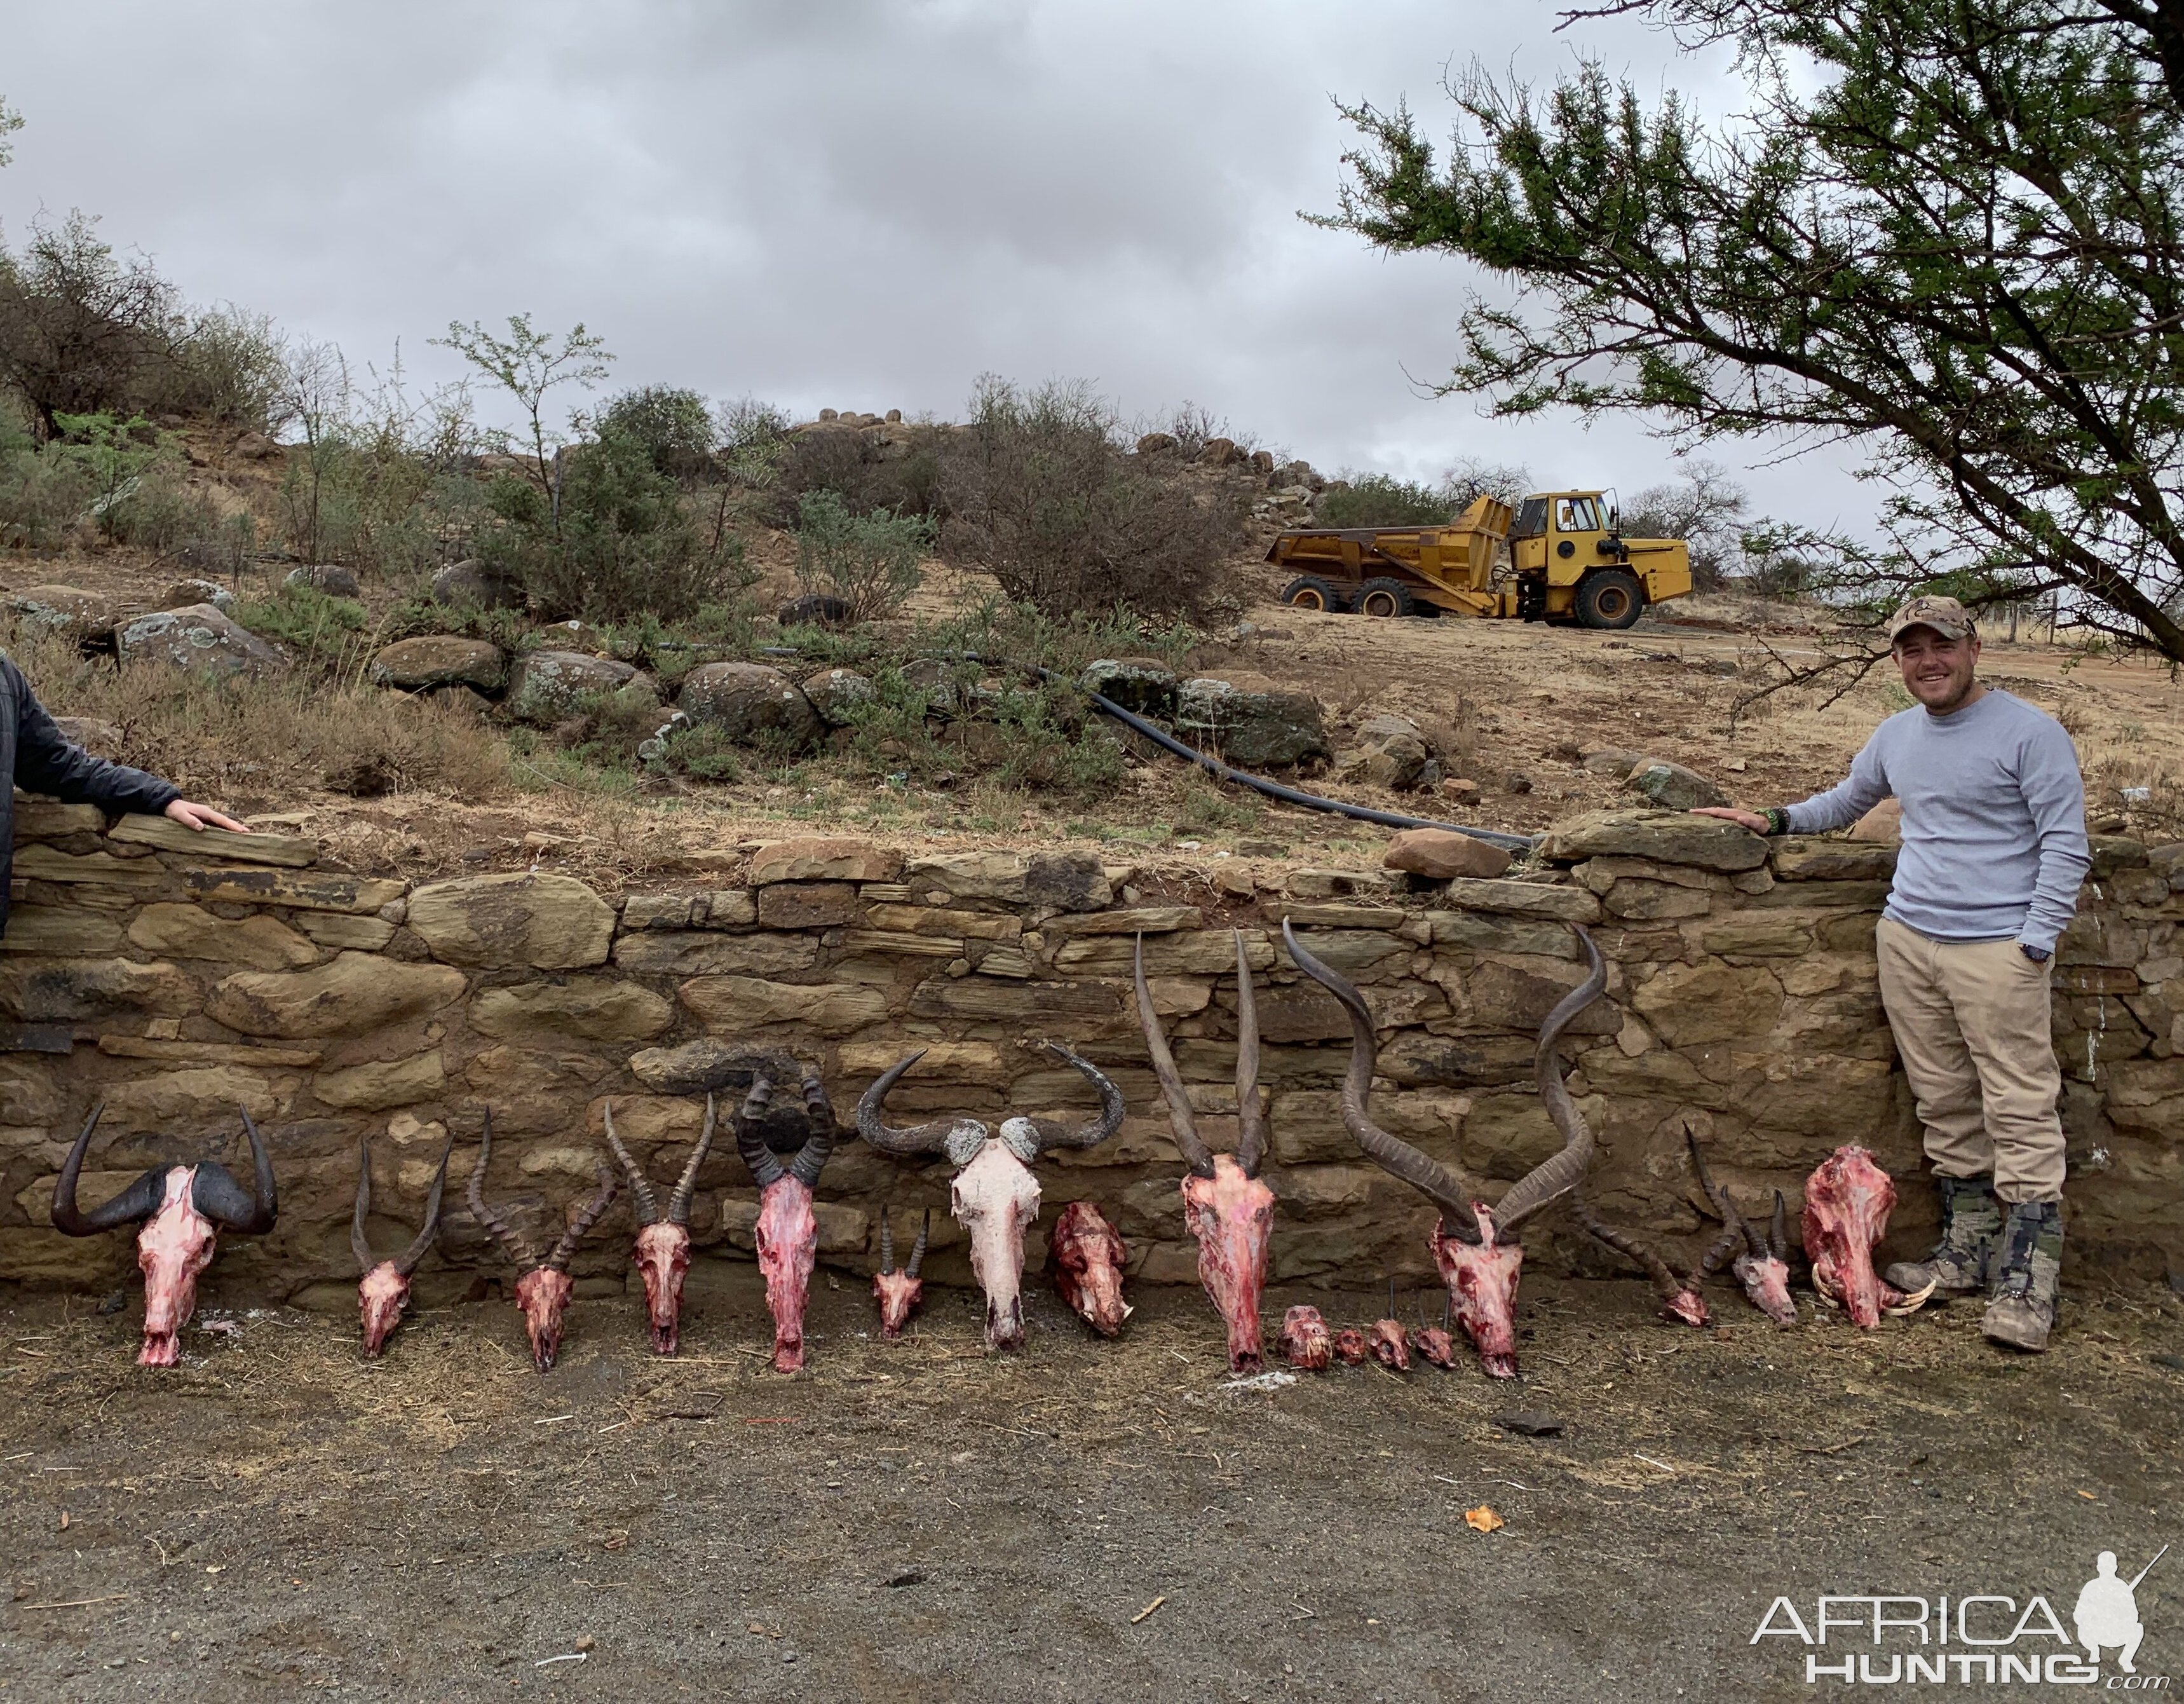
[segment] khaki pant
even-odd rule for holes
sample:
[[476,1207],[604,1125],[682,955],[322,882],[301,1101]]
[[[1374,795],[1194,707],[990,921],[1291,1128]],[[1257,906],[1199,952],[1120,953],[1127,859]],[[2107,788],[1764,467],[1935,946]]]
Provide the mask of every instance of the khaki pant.
[[1925,1148],[1938,1175],[1964,1178],[1992,1173],[1997,1193],[2005,1203],[2060,1201],[2064,1175],[2064,1140],[2056,1109],[2062,1083],[2051,1034],[2051,964],[2034,964],[2013,941],[1940,943],[1889,919],[1881,919],[1876,935],[1880,990],[1924,1130]]

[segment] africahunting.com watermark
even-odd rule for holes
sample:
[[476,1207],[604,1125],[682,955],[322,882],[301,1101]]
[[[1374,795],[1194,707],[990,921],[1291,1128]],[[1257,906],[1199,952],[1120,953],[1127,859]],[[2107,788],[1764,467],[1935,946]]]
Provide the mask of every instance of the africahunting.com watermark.
[[1961,1595],[1821,1595],[1803,1607],[1787,1596],[1776,1596],[1762,1617],[1749,1643],[1773,1650],[1800,1646],[1804,1680],[1864,1685],[2084,1685],[2131,1693],[2172,1690],[2170,1675],[2147,1672],[2138,1660],[2146,1635],[2138,1589],[2169,1549],[2165,1545],[2132,1575],[2122,1574],[2115,1552],[2103,1550],[2093,1560],[2094,1573],[2069,1604],[2068,1627],[2048,1597],[1981,1593]]

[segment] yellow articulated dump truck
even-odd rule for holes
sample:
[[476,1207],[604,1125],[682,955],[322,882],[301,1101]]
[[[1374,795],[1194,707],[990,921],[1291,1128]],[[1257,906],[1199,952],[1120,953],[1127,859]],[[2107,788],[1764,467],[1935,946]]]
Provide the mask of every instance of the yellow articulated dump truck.
[[1614,510],[1596,490],[1529,494],[1515,509],[1492,496],[1480,495],[1452,523],[1430,528],[1304,529],[1282,533],[1268,549],[1265,561],[1299,572],[1281,593],[1283,602],[1301,607],[1378,617],[1431,616],[1444,611],[1467,616],[1569,623],[1592,629],[1618,629],[1631,626],[1646,607],[1692,590],[1688,546],[1685,541],[1621,537]]

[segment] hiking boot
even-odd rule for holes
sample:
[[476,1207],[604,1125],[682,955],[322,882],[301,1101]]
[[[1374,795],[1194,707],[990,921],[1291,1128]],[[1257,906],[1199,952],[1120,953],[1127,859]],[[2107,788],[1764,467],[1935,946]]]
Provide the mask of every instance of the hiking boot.
[[1982,1321],[1982,1332],[1990,1341],[2028,1352],[2043,1351],[2056,1316],[2064,1229],[2059,1202],[2013,1204],[1996,1253],[1997,1283]]
[[1930,1299],[1936,1302],[1986,1291],[1993,1264],[1995,1246],[2003,1227],[2002,1209],[1989,1175],[1967,1178],[1936,1177],[1941,1203],[1942,1237],[1925,1261],[1893,1263],[1884,1273],[1886,1282],[1909,1296],[1932,1286]]

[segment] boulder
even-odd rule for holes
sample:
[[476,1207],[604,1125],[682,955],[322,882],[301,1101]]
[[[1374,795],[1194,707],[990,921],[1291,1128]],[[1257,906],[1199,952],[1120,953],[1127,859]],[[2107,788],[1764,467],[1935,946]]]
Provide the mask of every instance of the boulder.
[[1552,862],[1576,863],[1598,856],[1632,857],[1722,871],[1755,869],[1767,861],[1767,840],[1728,820],[1677,812],[1635,809],[1585,812],[1552,824],[1540,845],[1540,856]]
[[729,662],[702,665],[685,678],[678,701],[680,708],[695,723],[716,726],[738,742],[777,745],[800,751],[816,741],[823,728],[819,714],[799,687],[779,669],[760,664]]
[[263,913],[237,920],[221,919],[198,906],[162,902],[144,907],[129,925],[128,939],[134,945],[150,953],[185,959],[208,960],[259,970],[292,969],[315,964],[321,955],[311,941],[276,918]]
[[1628,777],[1634,768],[1645,759],[1642,753],[1618,747],[1598,748],[1584,752],[1580,765],[1589,773],[1614,775],[1619,779]]
[[526,872],[460,878],[421,886],[409,897],[408,925],[443,962],[479,968],[566,969],[605,964],[616,920],[612,908],[589,886],[573,877]]
[[246,629],[211,604],[200,604],[139,617],[121,626],[117,635],[118,650],[125,665],[143,663],[163,665],[223,678],[265,679],[286,673],[292,665],[285,651]]
[[590,694],[616,692],[635,680],[639,672],[628,663],[572,651],[540,650],[520,656],[510,673],[505,706],[516,720],[548,727],[577,712],[580,700]]
[[365,1064],[320,1074],[312,1088],[317,1098],[326,1104],[359,1110],[382,1110],[440,1098],[447,1084],[442,1053],[437,1048],[407,1059]]
[[430,595],[434,602],[453,606],[469,606],[487,610],[501,608],[522,609],[526,600],[520,582],[513,574],[471,558],[444,567],[433,575]]
[[1902,807],[1900,800],[1892,797],[1878,803],[1859,818],[1848,831],[1848,837],[1858,841],[1892,844],[1900,843],[1902,836]]
[[1291,767],[1329,754],[1321,705],[1309,694],[1288,690],[1261,678],[1247,675],[1235,680],[1202,677],[1183,681],[1178,690],[1174,726],[1201,744],[1214,746],[1225,761],[1247,769]]
[[1476,838],[1446,830],[1423,828],[1401,830],[1391,841],[1384,855],[1383,867],[1437,880],[1459,879],[1490,880],[1502,875],[1512,861],[1509,851]]
[[1244,461],[1246,454],[1233,440],[1226,437],[1215,437],[1206,440],[1196,458],[1202,464],[1212,467],[1224,467]]
[[1399,791],[1409,791],[1418,785],[1434,761],[1433,753],[1417,725],[1401,715],[1384,714],[1370,718],[1358,729],[1362,747],[1345,763],[1345,777]]
[[1179,440],[1173,434],[1164,432],[1155,432],[1144,434],[1136,441],[1136,452],[1143,455],[1150,455],[1174,451],[1179,448]]
[[853,615],[850,603],[838,596],[813,593],[792,601],[780,609],[776,618],[783,628],[799,625],[835,627],[850,625]]
[[1100,694],[1128,711],[1166,721],[1175,714],[1179,677],[1155,660],[1139,657],[1100,658],[1086,666],[1078,684],[1084,691]]
[[808,836],[759,845],[752,854],[748,877],[753,885],[786,881],[836,880],[892,882],[902,871],[902,855],[895,850],[881,848],[870,840],[855,836]]
[[598,656],[609,655],[609,646],[605,635],[582,620],[572,619],[539,626],[534,630],[543,648]]
[[681,1096],[722,1092],[738,1092],[748,1090],[755,1076],[762,1075],[777,1086],[799,1082],[805,1069],[791,1054],[722,1042],[708,1036],[673,1048],[645,1049],[630,1056],[629,1070],[644,1085],[660,1094]]
[[81,640],[101,637],[113,630],[115,618],[109,601],[102,595],[65,585],[41,584],[9,595],[0,604],[20,623]]
[[1702,807],[1724,807],[1730,802],[1726,794],[1713,782],[1685,767],[1666,760],[1646,757],[1632,767],[1623,785],[1665,809],[1686,811]]
[[358,600],[362,595],[362,588],[355,573],[348,567],[335,564],[309,564],[292,568],[285,578],[285,584],[292,587],[309,588],[329,596]]
[[31,1024],[92,1019],[125,1009],[176,1016],[195,1010],[202,997],[197,984],[171,963],[145,964],[125,958],[42,958],[24,954],[0,963],[0,1014]]
[[369,673],[374,684],[411,691],[459,684],[488,693],[498,690],[507,678],[507,658],[499,647],[485,641],[444,634],[425,634],[398,641],[380,650],[370,661]]
[[204,1011],[217,1021],[243,1034],[286,1039],[305,1039],[353,1035],[424,1015],[460,997],[466,983],[463,972],[449,967],[409,964],[361,952],[343,951],[329,964],[299,972],[242,972],[219,982]]
[[801,690],[821,719],[829,728],[851,725],[860,707],[871,703],[876,696],[873,684],[867,676],[846,668],[832,668],[813,674],[801,683]]
[[164,606],[173,608],[203,603],[209,604],[224,612],[231,612],[236,601],[235,595],[231,589],[215,581],[200,578],[187,578],[173,582],[162,595]]

